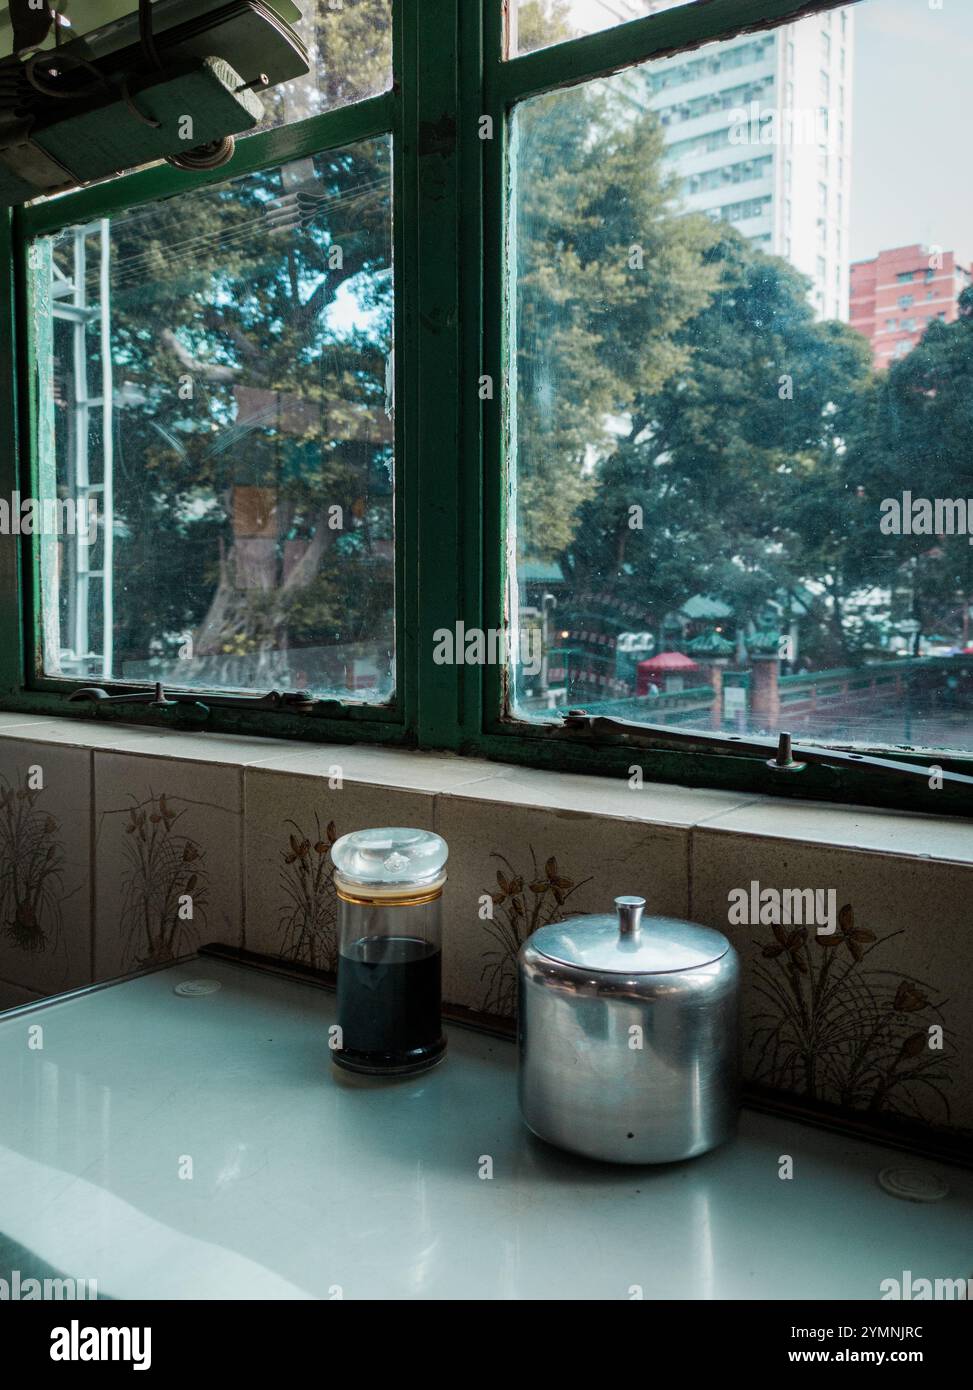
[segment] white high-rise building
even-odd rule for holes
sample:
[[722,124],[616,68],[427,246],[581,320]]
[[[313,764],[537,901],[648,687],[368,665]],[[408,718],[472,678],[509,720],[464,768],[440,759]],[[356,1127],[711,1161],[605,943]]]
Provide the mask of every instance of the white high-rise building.
[[[818,317],[848,320],[853,36],[853,6],[801,19],[765,33],[752,33],[648,64],[632,73],[632,89],[649,87],[649,102],[664,126],[667,157],[681,179],[685,207],[727,221],[766,252],[783,257],[812,280],[811,301]],[[648,10],[672,8],[672,0],[658,0]]]

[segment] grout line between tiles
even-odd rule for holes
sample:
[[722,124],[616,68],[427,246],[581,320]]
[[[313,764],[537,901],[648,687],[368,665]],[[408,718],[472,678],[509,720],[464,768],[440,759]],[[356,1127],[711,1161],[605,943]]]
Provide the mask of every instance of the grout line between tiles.
[[703,827],[723,818],[734,814],[738,811],[745,808],[751,808],[755,809],[766,806],[770,803],[771,799],[767,797],[758,797],[750,796],[735,802],[732,806],[726,807],[709,815],[702,816],[692,823],[692,829]]

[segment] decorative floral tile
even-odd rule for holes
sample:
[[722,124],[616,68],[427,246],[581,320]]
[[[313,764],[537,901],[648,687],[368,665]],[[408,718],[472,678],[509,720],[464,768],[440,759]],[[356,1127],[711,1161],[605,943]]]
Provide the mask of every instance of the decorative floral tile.
[[238,769],[116,752],[95,752],[95,836],[96,896],[95,953],[96,978],[101,980],[178,958],[209,942],[240,945],[243,937],[243,905],[241,865],[242,813],[242,776]]
[[343,834],[380,825],[433,829],[434,799],[430,794],[355,782],[324,776],[303,776],[249,767],[245,772],[246,836],[247,949],[332,972],[337,966],[337,900],[333,881],[332,844]]
[[6,738],[0,740],[0,978],[44,996],[91,983],[90,849],[91,755],[84,751]]
[[612,913],[615,896],[630,894],[644,895],[649,913],[686,916],[688,898],[688,834],[684,830],[526,806],[504,806],[463,796],[441,795],[436,802],[436,829],[450,844],[449,879],[444,897],[444,997],[448,1002],[507,1019],[515,1013],[517,952],[526,937],[539,927],[577,913]]
[[[822,1101],[865,1113],[873,1121],[904,1119],[973,1133],[973,1000],[963,984],[973,973],[973,869],[960,865],[816,847],[792,841],[721,832],[707,827],[693,831],[692,917],[729,935],[742,959],[745,1075],[749,1081],[813,1101]],[[818,890],[821,910],[808,925],[805,908],[784,920],[775,896],[787,889]]]

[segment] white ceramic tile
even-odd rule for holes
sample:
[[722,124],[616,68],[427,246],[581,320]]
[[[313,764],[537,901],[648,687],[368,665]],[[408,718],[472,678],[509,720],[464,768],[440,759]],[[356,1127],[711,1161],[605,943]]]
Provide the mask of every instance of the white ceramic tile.
[[[497,764],[498,770],[491,780],[447,789],[458,796],[542,808],[590,812],[594,815],[680,827],[697,824],[754,800],[743,794],[647,782],[634,786],[628,775],[614,778],[589,776]],[[632,766],[638,766],[638,755],[633,753]]]
[[410,826],[433,829],[434,799],[430,794],[348,781],[331,788],[328,779],[249,767],[245,773],[246,835],[246,947],[253,951],[327,970],[335,969],[337,904],[333,885],[330,846],[336,838],[355,830],[379,826]]
[[253,760],[251,764],[274,770],[328,778],[332,776],[332,769],[338,769],[346,781],[431,793],[447,790],[467,783],[481,785],[484,780],[500,777],[503,768],[497,763],[452,755],[377,747],[365,744],[290,746]]
[[688,835],[684,830],[520,805],[504,805],[463,796],[443,795],[436,799],[436,829],[450,844],[449,879],[444,897],[444,996],[448,1002],[500,1016],[511,1016],[514,1009],[515,961],[520,944],[535,928],[574,913],[611,912],[616,895],[640,894],[646,898],[649,913],[685,916],[688,908]]
[[162,747],[165,730],[105,721],[81,719],[48,719],[32,726],[28,734],[32,740],[65,747],[155,752]]
[[37,742],[7,738],[0,740],[0,978],[42,994],[52,994],[91,982],[91,918],[90,909],[91,847],[91,755],[83,750],[60,748]]
[[[701,828],[692,833],[691,916],[728,934],[742,956],[747,1076],[761,1084],[885,1117],[901,1116],[929,1124],[973,1130],[973,999],[966,984],[973,976],[973,867],[859,852]],[[762,889],[833,890],[835,909],[848,908],[833,935],[818,935],[813,922],[802,940],[800,924],[734,924],[729,921],[729,893],[755,883]]]
[[973,820],[835,804],[752,797],[746,802],[710,821],[710,827],[751,836],[769,836],[838,847],[858,848],[876,852],[973,864]]
[[[232,766],[255,766],[307,775],[330,777],[332,768],[338,766],[346,780],[432,792],[500,776],[504,768],[498,763],[446,753],[421,752],[362,744],[329,744],[297,742],[293,740],[221,734],[205,729],[189,731],[94,720],[49,719],[38,720],[30,736],[59,744],[145,753],[151,756]],[[10,733],[22,726],[18,723],[10,725]]]
[[27,726],[34,726],[50,722],[50,715],[35,715],[12,711],[0,711],[0,737],[12,736],[17,737],[17,731]]
[[210,763],[232,767],[239,767],[279,756],[292,755],[304,746],[289,740],[215,733],[205,728],[200,730],[152,729],[153,741],[145,746],[144,751],[152,756],[162,756],[188,762]]
[[242,823],[242,775],[241,770],[111,751],[95,752],[95,853],[96,881],[95,972],[99,980],[180,956],[210,942],[239,946],[243,936],[243,905],[241,859]]

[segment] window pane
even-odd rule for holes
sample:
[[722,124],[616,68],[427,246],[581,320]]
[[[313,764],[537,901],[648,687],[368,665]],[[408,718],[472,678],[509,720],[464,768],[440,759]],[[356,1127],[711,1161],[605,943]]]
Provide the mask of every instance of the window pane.
[[268,115],[260,130],[300,120],[386,92],[392,85],[392,35],[391,0],[302,0],[275,0],[274,8],[293,26],[306,47],[310,63],[310,74],[259,94]]
[[[512,609],[519,639],[514,706],[535,720],[572,707],[672,727],[774,735],[782,728],[818,740],[973,749],[973,324],[971,183],[956,177],[953,149],[971,143],[973,116],[959,94],[973,23],[966,9],[916,11],[908,0],[864,0],[861,4],[702,48],[522,103],[513,114],[515,407]],[[951,130],[946,144],[927,138],[935,129]]]
[[698,3],[698,0],[509,0],[507,48],[511,56],[528,52],[559,42],[611,28],[623,23],[687,4]]
[[381,137],[59,233],[33,246],[31,261],[54,305],[50,343],[39,347],[52,369],[51,392],[41,400],[40,449],[44,490],[75,505],[75,518],[98,512],[92,533],[62,524],[41,539],[45,624],[45,669],[49,674],[251,692],[308,688],[319,694],[385,701],[392,692],[394,642],[392,381],[391,144]]

